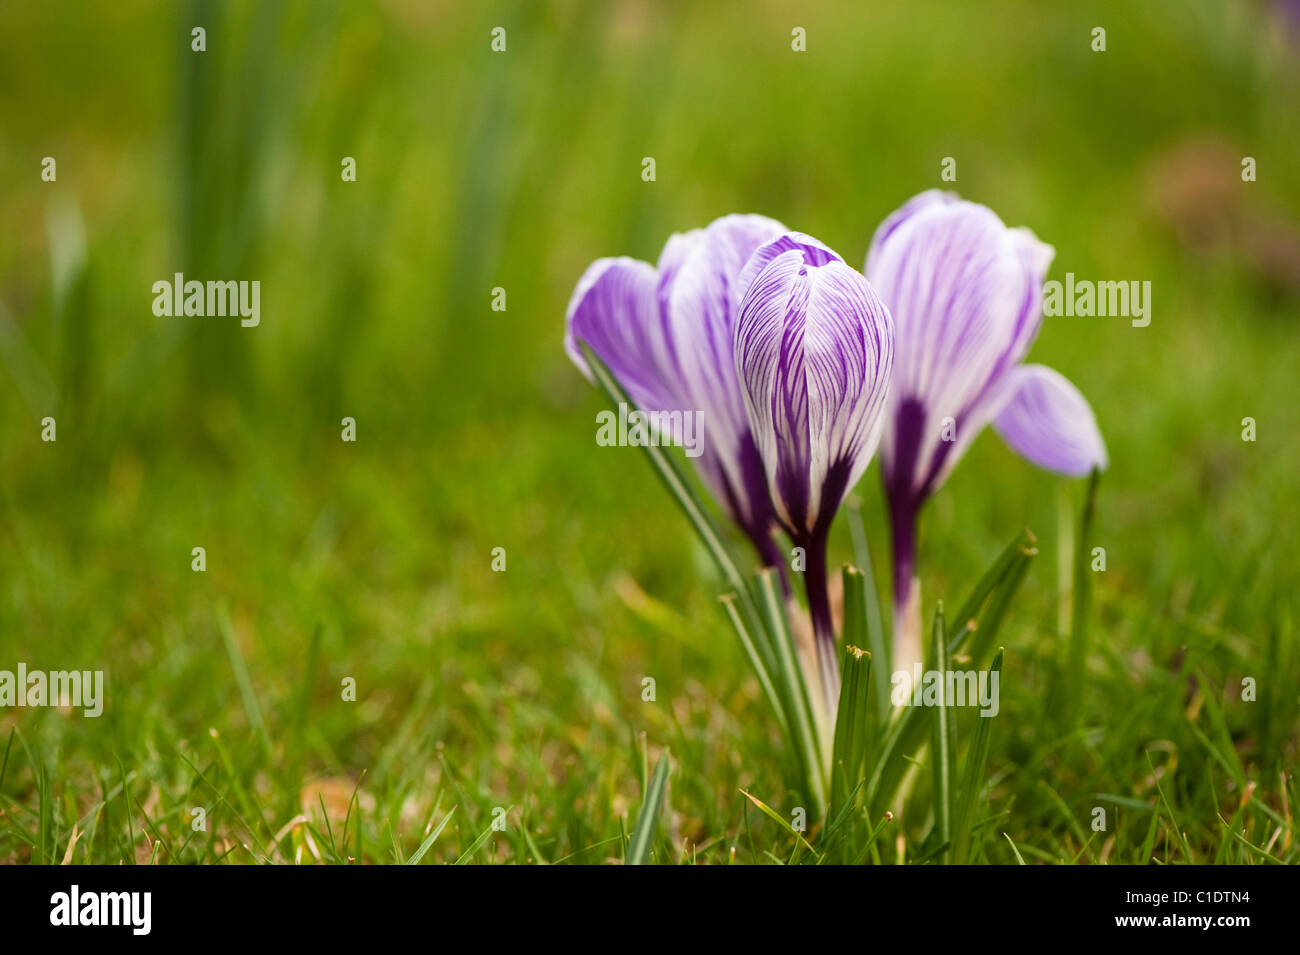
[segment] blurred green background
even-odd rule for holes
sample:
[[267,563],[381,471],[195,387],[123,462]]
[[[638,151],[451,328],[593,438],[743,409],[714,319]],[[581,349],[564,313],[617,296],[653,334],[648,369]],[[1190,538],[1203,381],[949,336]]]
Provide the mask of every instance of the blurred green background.
[[[456,858],[501,805],[517,826],[476,857],[596,860],[615,854],[621,818],[639,801],[640,735],[677,758],[665,844],[720,860],[741,826],[741,785],[780,803],[775,734],[761,697],[714,599],[720,585],[637,450],[596,447],[594,415],[604,405],[560,349],[566,299],[590,259],[620,253],[654,261],[667,236],[733,211],[765,213],[824,240],[859,267],[876,224],[913,193],[946,184],[1056,246],[1050,277],[1152,281],[1152,324],[1140,329],[1119,318],[1048,318],[1029,358],[1061,369],[1091,400],[1111,453],[1095,531],[1109,563],[1097,583],[1085,738],[1054,739],[1038,719],[1049,666],[1060,648],[1057,551],[1082,489],[1031,468],[986,434],[932,503],[923,522],[923,595],[955,600],[1021,525],[1037,532],[1042,552],[1002,638],[1009,644],[992,805],[1011,811],[1001,826],[1047,858],[1072,856],[1096,793],[1151,800],[1150,745],[1179,767],[1175,796],[1212,847],[1216,806],[1241,794],[1191,730],[1202,671],[1225,705],[1233,749],[1266,789],[1296,757],[1297,387],[1300,280],[1300,23],[1269,3],[1191,2],[1089,4],[505,2],[15,3],[0,8],[0,668],[105,668],[108,702],[100,720],[47,710],[0,710],[0,861],[60,859],[75,822],[84,835],[73,860],[252,861],[236,843],[265,844],[298,813],[332,813],[356,788],[362,823],[338,855],[383,861],[417,846],[435,805],[459,812],[430,858]],[[180,270],[190,279],[260,279],[262,322],[153,316],[151,284]],[[859,486],[878,569],[888,560],[876,469]],[[1239,702],[1241,677],[1260,678],[1262,703]],[[211,810],[209,832],[190,830],[190,806]],[[1256,157],[1258,182],[1241,182],[1241,157]],[[342,157],[356,157],[358,182],[340,181]],[[207,548],[207,573],[190,571],[193,546]],[[343,416],[357,419],[356,444],[339,440]],[[40,441],[44,416],[57,418],[58,442]],[[658,680],[658,703],[640,700],[645,675]],[[206,28],[206,53],[190,51],[191,27]],[[490,572],[492,548],[506,548],[508,571]],[[642,157],[656,158],[657,182],[641,181]],[[40,180],[44,156],[57,159],[57,182]],[[792,28],[807,30],[807,52],[791,52]],[[957,161],[956,183],[938,181],[946,156]],[[507,52],[489,49],[495,26],[507,29]],[[339,699],[345,677],[357,680],[357,703]],[[1107,51],[1091,50],[1093,27],[1107,28]],[[1242,442],[1245,416],[1257,419],[1258,441]],[[507,290],[506,312],[489,307],[496,286]],[[831,558],[850,556],[842,526]]]

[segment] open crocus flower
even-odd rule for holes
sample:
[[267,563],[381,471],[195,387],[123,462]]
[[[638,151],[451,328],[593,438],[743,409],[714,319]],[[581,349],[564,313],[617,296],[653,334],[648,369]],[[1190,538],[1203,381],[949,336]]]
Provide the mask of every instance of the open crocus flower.
[[826,576],[826,543],[830,525],[842,500],[864,472],[879,441],[894,352],[894,332],[889,312],[863,276],[816,239],[788,232],[753,253],[741,281],[747,287],[739,309],[735,335],[735,362],[777,520],[806,555],[805,579],[825,702],[832,708],[838,697],[838,675]]
[[737,310],[743,289],[740,283],[743,266],[758,247],[786,230],[779,222],[757,215],[730,215],[714,221],[706,228],[672,236],[661,253],[658,268],[631,258],[605,258],[592,263],[578,283],[567,309],[565,348],[571,359],[590,380],[592,376],[578,345],[584,341],[605,363],[643,413],[694,413],[704,445],[694,464],[712,493],[753,543],[765,564],[780,565],[780,555],[772,538],[772,513],[762,466],[745,412],[732,346]]
[[893,314],[896,332],[894,379],[881,449],[882,471],[891,514],[894,557],[894,670],[907,669],[921,657],[920,600],[915,571],[916,516],[924,502],[940,485],[976,436],[991,422],[1015,451],[1040,466],[1067,475],[1084,475],[1107,464],[1105,447],[1089,404],[1069,381],[1051,369],[1021,363],[1041,325],[1042,287],[1054,250],[1025,229],[1008,229],[989,208],[934,189],[918,195],[885,220],[874,235],[866,263],[867,276]]

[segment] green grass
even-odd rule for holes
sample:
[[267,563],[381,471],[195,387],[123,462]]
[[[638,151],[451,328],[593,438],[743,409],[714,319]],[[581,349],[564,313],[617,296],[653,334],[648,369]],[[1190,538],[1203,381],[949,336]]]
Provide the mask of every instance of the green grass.
[[[604,862],[624,860],[662,752],[673,754],[647,859],[710,864],[818,861],[820,833],[789,830],[794,797],[774,716],[716,597],[727,588],[637,450],[596,447],[594,415],[604,404],[560,350],[565,302],[586,263],[605,254],[655,259],[667,235],[732,211],[762,212],[821,238],[858,266],[877,222],[957,158],[957,189],[1057,247],[1051,275],[1153,281],[1153,323],[1139,330],[1118,319],[1048,319],[1029,357],[1061,369],[1091,399],[1111,453],[1087,542],[1074,540],[1086,490],[1029,466],[983,435],[923,516],[921,577],[926,610],[956,607],[1009,538],[1028,526],[1040,551],[1001,625],[1002,697],[962,857],[996,863],[1296,862],[1299,586],[1296,284],[1286,278],[1286,230],[1300,229],[1300,59],[1264,4],[1167,2],[1058,9],[1031,2],[827,4],[793,15],[777,4],[197,3],[159,18],[152,3],[0,6],[0,510],[0,669],[105,669],[107,701],[100,719],[46,709],[0,709],[0,862]],[[153,317],[150,284],[173,273],[263,281],[260,328]],[[866,861],[939,860],[931,828],[929,747],[917,765],[909,810],[870,816],[845,844]],[[876,578],[889,566],[878,472],[858,487]],[[1106,547],[1107,571],[1093,574],[1085,640],[1070,615],[1082,543]],[[1187,158],[1213,156],[1218,141],[1230,163],[1214,201],[1194,199]],[[977,728],[962,714],[950,782],[964,813],[966,757]],[[853,535],[841,516],[831,563],[854,560]],[[1198,210],[1218,242],[1191,242],[1181,226]],[[189,53],[189,27],[207,24],[208,54]],[[1258,158],[1259,182],[1239,182],[1239,156]],[[1108,52],[1089,51],[1089,30],[1108,26]],[[359,182],[339,181],[340,158],[357,157]],[[808,29],[808,53],[790,52],[792,26]],[[495,25],[508,28],[508,53],[489,52]],[[342,417],[357,418],[357,443],[339,441]],[[45,155],[58,158],[58,182],[39,181]],[[58,442],[39,440],[44,416],[58,418]],[[207,573],[190,571],[193,546],[207,548]],[[639,179],[645,155],[657,158],[658,182]],[[507,312],[489,309],[495,286],[507,288]],[[1258,441],[1240,439],[1245,416],[1257,419]],[[507,571],[491,571],[494,547],[506,548]]]

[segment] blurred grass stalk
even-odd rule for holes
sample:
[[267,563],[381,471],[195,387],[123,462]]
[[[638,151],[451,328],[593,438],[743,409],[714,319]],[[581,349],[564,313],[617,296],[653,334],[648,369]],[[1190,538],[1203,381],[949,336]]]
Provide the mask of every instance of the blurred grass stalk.
[[1066,731],[1073,729],[1081,716],[1082,691],[1089,647],[1089,624],[1092,592],[1091,539],[1100,474],[1095,468],[1089,478],[1083,505],[1076,524],[1072,519],[1068,494],[1058,502],[1060,542],[1058,553],[1058,628],[1062,638],[1068,633],[1065,659],[1058,662],[1053,671],[1053,686],[1049,698],[1057,704],[1051,710],[1060,719],[1060,727]]
[[[286,11],[282,0],[266,0],[251,6],[247,25],[237,22],[242,9],[212,0],[194,0],[179,19],[186,34],[192,24],[202,24],[206,32],[205,51],[196,55],[186,42],[178,53],[176,270],[197,279],[256,279],[259,241],[265,229],[266,211],[262,188],[277,137],[273,133],[276,120],[291,113],[283,85],[276,79],[277,50]],[[200,322],[185,326],[193,382],[204,391],[219,391],[245,398],[257,380],[250,372],[250,340],[230,323]]]

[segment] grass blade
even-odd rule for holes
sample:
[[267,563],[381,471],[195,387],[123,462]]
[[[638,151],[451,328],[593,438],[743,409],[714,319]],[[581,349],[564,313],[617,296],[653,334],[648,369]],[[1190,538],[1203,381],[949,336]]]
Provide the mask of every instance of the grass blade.
[[778,674],[787,708],[787,719],[792,730],[791,739],[800,755],[806,776],[807,796],[813,801],[816,813],[820,815],[827,807],[826,778],[827,768],[805,675],[797,654],[793,636],[789,629],[784,602],[773,570],[769,568],[759,572],[757,582],[767,623],[778,654]]
[[757,649],[755,640],[742,618],[737,607],[737,597],[732,593],[719,598],[741,642],[747,656],[758,677],[761,686],[777,718],[783,736],[788,737],[788,725],[783,705],[768,669]]
[[[869,702],[871,654],[851,644],[844,647],[841,670],[842,678],[832,749],[832,794],[830,814],[845,806],[861,782],[862,767],[865,760],[868,732],[867,722]],[[846,601],[846,616],[850,610]]]
[[471,845],[455,860],[454,865],[463,865],[468,863],[469,861],[488,840],[494,830],[491,822],[479,835]]
[[628,847],[625,861],[626,865],[643,865],[647,862],[656,828],[669,773],[669,756],[666,750],[659,759],[648,787]]
[[794,829],[790,822],[774,809],[745,790],[741,790],[742,794],[746,796],[756,807],[796,839],[799,844],[820,860],[821,856],[817,851],[798,830]]
[[980,615],[971,635],[967,654],[976,665],[983,661],[991,650],[1003,620],[1030,569],[1032,558],[1037,552],[1035,548],[1022,554],[1022,558],[1010,566],[1007,576],[1000,588],[991,595],[989,601]]
[[1004,832],[1004,837],[1010,845],[1016,859],[1018,865],[1022,866],[1026,865],[1025,860],[1016,846],[1010,835]]
[[948,861],[952,835],[953,789],[955,754],[955,714],[950,710],[951,702],[947,697],[949,663],[942,605],[936,608],[932,629],[931,652],[931,668],[939,674],[939,704],[933,708],[932,740],[933,794],[935,824],[941,844],[945,847],[939,854],[940,861]]
[[1092,573],[1089,562],[1092,525],[1095,511],[1095,502],[1099,481],[1099,472],[1095,467],[1090,476],[1083,509],[1080,518],[1073,559],[1073,582],[1071,602],[1071,631],[1066,664],[1060,675],[1060,712],[1063,726],[1069,728],[1076,724],[1079,716],[1081,699],[1080,694],[1089,646],[1089,620],[1091,604]]
[[270,742],[244,657],[239,647],[228,612],[224,607],[219,612],[218,625],[232,668],[250,726],[259,738],[266,754],[270,755]]
[[[975,732],[965,762],[961,791],[952,823],[953,841],[952,861],[956,864],[966,864],[969,860],[973,815],[976,802],[983,787],[990,746],[992,724],[995,717],[981,715],[977,718]],[[990,684],[995,673],[1000,675],[1004,658],[1004,650],[1000,648],[988,672]]]
[[410,858],[406,860],[405,865],[417,865],[429,850],[445,828],[457,809],[454,805],[438,825],[433,829]]
[[889,700],[892,648],[885,638],[882,612],[871,558],[861,512],[861,502],[856,496],[848,500],[847,517],[853,542],[854,558],[862,574],[861,584],[864,601],[866,632],[866,644],[857,643],[869,650],[872,655],[877,718],[882,724],[889,713]]
[[1031,557],[1037,554],[1035,536],[1027,530],[1022,530],[1004,549],[990,566],[949,624],[948,633],[949,655],[955,655],[978,628],[977,618],[993,592],[1005,584],[1009,572],[1027,555]]

